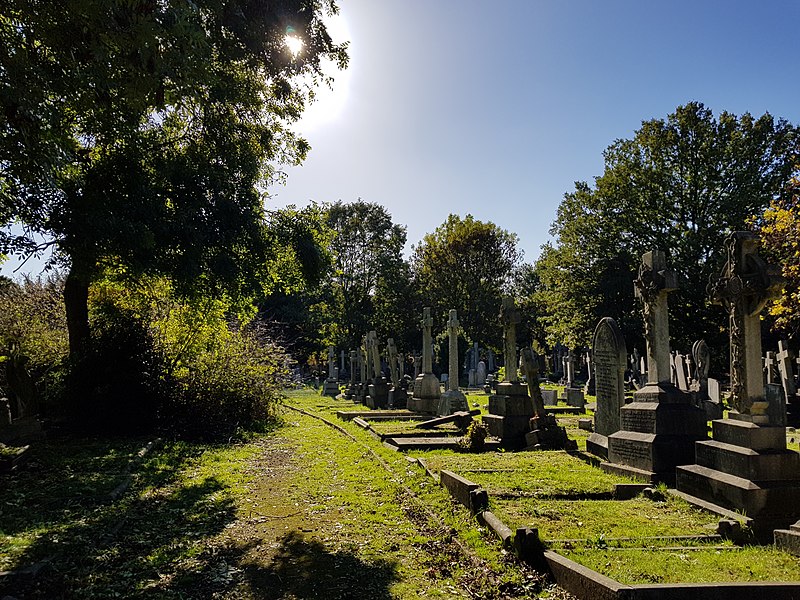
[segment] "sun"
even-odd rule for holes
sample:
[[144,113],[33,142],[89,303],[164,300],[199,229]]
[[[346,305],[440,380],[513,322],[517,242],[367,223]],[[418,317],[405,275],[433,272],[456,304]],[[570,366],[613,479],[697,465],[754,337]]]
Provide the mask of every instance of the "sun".
[[284,38],[284,43],[287,48],[293,57],[298,56],[302,50],[304,44],[302,40],[296,36],[292,35],[286,35]]

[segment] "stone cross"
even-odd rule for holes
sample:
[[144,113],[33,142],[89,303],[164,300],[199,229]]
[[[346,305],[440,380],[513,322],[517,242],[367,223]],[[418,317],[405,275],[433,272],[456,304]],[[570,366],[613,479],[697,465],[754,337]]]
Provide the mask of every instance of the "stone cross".
[[350,354],[350,380],[351,386],[355,385],[356,381],[355,380],[356,375],[356,371],[358,367],[357,351],[351,349]]
[[518,383],[517,366],[516,339],[516,325],[521,321],[520,316],[515,306],[513,298],[507,296],[502,298],[501,312],[500,315],[504,330],[504,354],[506,374],[505,375],[505,381],[511,383]]
[[567,387],[572,387],[574,382],[574,356],[571,349],[569,349],[565,358],[565,375],[566,383]]
[[740,414],[752,415],[754,423],[765,424],[770,421],[765,415],[767,404],[765,398],[762,374],[762,355],[760,313],[768,301],[781,290],[782,279],[771,271],[758,254],[758,238],[752,232],[733,232],[726,241],[727,261],[719,278],[709,284],[708,290],[711,297],[726,308],[729,314],[731,395],[732,404]]
[[458,338],[459,322],[457,318],[457,312],[454,308],[449,311],[449,319],[447,324],[449,340],[449,360],[448,389],[451,391],[456,391],[459,389],[458,364]]
[[678,288],[676,272],[666,269],[666,256],[662,250],[654,250],[643,255],[635,285],[636,295],[643,303],[648,374],[648,383],[669,383],[671,377],[667,294]]
[[365,335],[362,339],[362,345],[359,349],[360,380],[361,383],[365,383],[367,380],[368,365],[367,364],[368,360],[367,343],[367,338]]
[[329,345],[328,350],[328,379],[333,381],[336,377],[335,372],[335,360],[334,347]]
[[775,369],[775,355],[772,351],[765,352],[764,363],[764,367],[765,383],[770,384],[775,383],[774,379]]
[[376,331],[369,331],[370,347],[371,351],[372,373],[373,379],[378,379],[382,376],[381,369],[381,365],[378,341]]
[[399,387],[398,366],[397,359],[397,354],[395,342],[393,338],[387,338],[387,352],[391,378],[393,387]]
[[433,324],[433,320],[431,316],[431,308],[426,306],[423,310],[423,319],[421,324],[423,329],[422,370],[423,375],[432,373],[432,336],[431,329]]
[[788,403],[793,401],[797,391],[794,379],[792,364],[792,355],[785,341],[781,340],[777,344],[779,351],[777,355],[778,367],[783,388],[785,393],[786,401]]
[[695,367],[692,375],[693,383],[691,389],[699,394],[700,398],[704,399],[708,397],[708,379],[710,363],[710,352],[705,340],[697,340],[692,347],[692,355],[694,358],[694,363]]

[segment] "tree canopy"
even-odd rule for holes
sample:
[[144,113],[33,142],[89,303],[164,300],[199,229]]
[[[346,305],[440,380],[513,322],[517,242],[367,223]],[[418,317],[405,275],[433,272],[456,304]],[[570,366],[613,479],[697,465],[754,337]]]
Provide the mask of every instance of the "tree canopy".
[[641,254],[654,248],[666,251],[670,267],[678,271],[685,283],[670,296],[671,332],[676,344],[688,350],[693,340],[705,336],[710,344],[723,341],[720,313],[706,301],[705,289],[710,277],[717,274],[724,260],[723,241],[727,232],[745,228],[750,215],[760,214],[780,192],[795,172],[800,139],[797,128],[768,114],[755,118],[746,113],[739,117],[723,111],[717,119],[703,104],[694,102],[679,107],[668,118],[645,121],[631,140],[619,139],[604,151],[605,169],[592,186],[578,181],[573,191],[564,195],[551,230],[555,242],[546,246],[535,266],[541,282],[537,298],[543,308],[545,327],[551,342],[565,341],[573,345],[589,345],[596,320],[606,315],[617,319],[629,339],[641,340],[641,320],[632,287]]
[[424,305],[432,307],[445,321],[448,310],[455,308],[464,333],[468,339],[498,349],[502,335],[499,317],[502,296],[510,291],[511,276],[521,260],[522,252],[517,246],[517,236],[490,222],[482,222],[467,214],[464,218],[451,214],[433,233],[427,234],[413,250],[411,260],[417,286]]
[[[264,187],[276,174],[276,163],[297,163],[305,157],[309,145],[288,128],[300,116],[308,98],[308,75],[312,82],[324,79],[319,61],[328,57],[344,68],[347,61],[345,46],[333,44],[321,17],[338,9],[332,0],[236,0],[232,1],[78,0],[64,3],[8,0],[0,11],[0,219],[7,227],[0,235],[0,251],[22,254],[40,251],[40,235],[55,247],[55,259],[69,268],[65,291],[71,350],[77,351],[88,338],[87,288],[108,263],[122,265],[132,274],[159,273],[170,276],[184,293],[207,294],[222,288],[233,294],[260,290],[276,247],[263,211]],[[303,40],[303,51],[294,56],[285,45],[288,33]],[[298,257],[316,256],[299,247]],[[302,244],[303,236],[291,236],[288,241]]]

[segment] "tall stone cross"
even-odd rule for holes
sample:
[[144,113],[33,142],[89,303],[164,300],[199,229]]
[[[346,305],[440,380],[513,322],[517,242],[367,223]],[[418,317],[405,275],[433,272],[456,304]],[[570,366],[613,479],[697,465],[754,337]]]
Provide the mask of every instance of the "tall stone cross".
[[357,354],[358,354],[356,350],[350,350],[350,381],[351,385],[355,385],[356,381],[356,371],[358,367],[358,361]]
[[387,352],[392,384],[396,389],[399,385],[398,369],[397,356],[397,352],[395,342],[393,338],[387,338]]
[[381,367],[380,355],[376,331],[369,331],[370,349],[371,351],[372,375],[373,379],[378,379],[382,376]]
[[457,318],[457,312],[454,308],[449,311],[449,319],[447,324],[449,339],[449,360],[448,389],[451,391],[457,391],[459,387],[458,366],[458,338],[459,322]]
[[362,337],[362,345],[359,349],[360,378],[360,382],[364,384],[367,380],[368,364],[368,359],[369,355],[367,351],[367,336]]
[[767,423],[765,394],[762,376],[762,355],[760,313],[768,301],[781,290],[783,281],[766,264],[758,255],[758,238],[752,232],[734,232],[726,241],[727,261],[719,278],[708,285],[709,296],[725,307],[729,314],[731,394],[732,404],[740,414],[752,415],[754,423]]
[[431,316],[431,307],[424,307],[423,312],[422,329],[423,327],[422,374],[428,374],[432,373],[432,336],[431,329],[433,324],[433,320]]
[[328,350],[328,380],[334,380],[336,375],[335,372],[335,360],[334,347],[329,345]]
[[505,381],[511,383],[518,383],[517,364],[516,341],[516,326],[521,320],[512,297],[502,297],[502,302],[500,315],[504,330]]
[[666,254],[660,250],[654,250],[643,255],[635,285],[635,294],[643,303],[648,374],[648,383],[671,383],[671,368],[667,294],[677,289],[677,273],[666,268]]
[[786,397],[786,403],[793,401],[797,391],[794,379],[792,364],[792,355],[785,341],[779,340],[778,345],[779,351],[777,355],[778,367],[782,384]]

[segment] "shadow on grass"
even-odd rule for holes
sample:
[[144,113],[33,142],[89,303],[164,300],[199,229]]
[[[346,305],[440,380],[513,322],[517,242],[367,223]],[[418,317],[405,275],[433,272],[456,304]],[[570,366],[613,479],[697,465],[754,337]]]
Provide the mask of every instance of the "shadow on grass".
[[381,559],[368,563],[349,552],[332,552],[318,541],[305,539],[300,533],[292,532],[280,539],[280,548],[270,563],[265,565],[246,561],[242,563],[244,583],[249,594],[254,598],[266,600],[277,600],[287,598],[311,598],[329,600],[362,599],[387,600],[392,598],[389,589],[398,578],[398,565],[396,561]]

